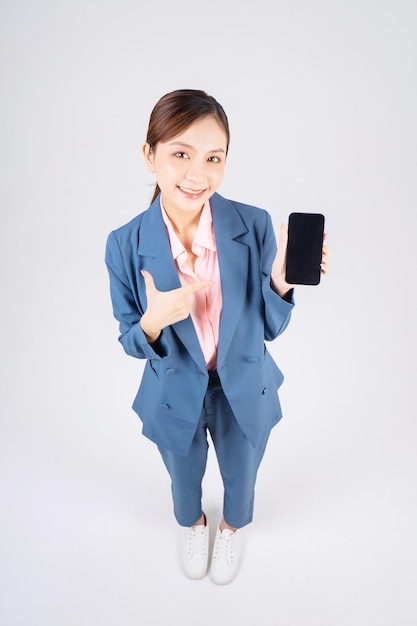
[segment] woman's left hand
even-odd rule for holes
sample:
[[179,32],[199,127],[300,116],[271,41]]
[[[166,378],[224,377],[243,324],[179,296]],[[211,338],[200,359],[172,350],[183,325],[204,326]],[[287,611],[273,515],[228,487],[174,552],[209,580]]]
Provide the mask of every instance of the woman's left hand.
[[[284,297],[288,291],[294,287],[295,285],[287,283],[285,279],[286,267],[286,254],[288,239],[288,228],[283,224],[281,224],[277,253],[272,266],[271,277],[271,284],[273,289],[280,297]],[[330,251],[327,245],[323,244],[321,266],[321,273],[324,275],[328,273]],[[328,240],[328,234],[324,233],[324,241]]]

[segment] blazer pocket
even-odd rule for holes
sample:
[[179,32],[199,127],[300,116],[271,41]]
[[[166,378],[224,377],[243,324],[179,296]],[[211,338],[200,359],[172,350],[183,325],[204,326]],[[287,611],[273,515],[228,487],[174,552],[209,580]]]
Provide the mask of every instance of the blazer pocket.
[[149,365],[151,369],[157,377],[158,378],[160,377],[159,372],[159,361],[155,359],[149,359]]

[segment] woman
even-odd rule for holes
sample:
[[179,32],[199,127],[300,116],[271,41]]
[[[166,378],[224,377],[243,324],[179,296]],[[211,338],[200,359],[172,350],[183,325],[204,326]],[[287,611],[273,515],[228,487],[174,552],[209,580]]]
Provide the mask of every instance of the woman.
[[[133,406],[143,422],[143,434],[156,443],[171,478],[174,512],[178,523],[186,528],[183,556],[184,570],[190,578],[203,578],[208,568],[209,522],[202,508],[202,480],[205,472],[208,446],[206,434],[208,430],[214,445],[224,486],[223,515],[217,528],[211,567],[212,580],[219,584],[229,583],[235,576],[239,566],[239,529],[252,521],[256,476],[271,429],[282,417],[277,391],[284,378],[264,344],[276,338],[287,327],[293,306],[293,288],[285,280],[286,229],[281,227],[280,244],[277,252],[270,215],[264,210],[223,198],[216,192],[223,178],[230,137],[227,117],[222,107],[214,98],[199,90],[179,90],[163,95],[152,111],[143,152],[148,170],[156,175],[157,185],[150,207],[127,224],[109,234],[106,252],[114,314],[120,325],[120,340],[127,354],[147,360],[141,384]],[[322,272],[326,274],[328,250],[323,246]]]

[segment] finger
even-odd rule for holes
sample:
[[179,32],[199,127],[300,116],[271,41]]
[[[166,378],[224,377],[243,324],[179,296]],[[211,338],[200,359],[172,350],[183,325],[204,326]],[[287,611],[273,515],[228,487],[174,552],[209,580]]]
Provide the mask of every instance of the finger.
[[321,264],[321,271],[324,275],[325,274],[328,272],[328,265],[326,261],[323,261]]
[[213,284],[213,281],[205,280],[207,281],[200,281],[193,283],[190,284],[180,288],[178,291],[180,291],[184,294],[189,294],[201,289],[205,288]]
[[145,270],[141,270],[142,276],[144,277],[145,287],[146,291],[148,294],[157,292],[154,281],[152,276],[149,272]]

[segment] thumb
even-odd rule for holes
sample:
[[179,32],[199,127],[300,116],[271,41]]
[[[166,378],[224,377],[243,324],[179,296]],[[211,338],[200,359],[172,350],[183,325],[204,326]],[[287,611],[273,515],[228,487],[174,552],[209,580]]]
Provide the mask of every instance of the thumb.
[[145,270],[141,270],[141,273],[144,279],[146,292],[148,294],[153,293],[157,291],[152,275],[147,271]]
[[278,248],[284,250],[286,250],[287,245],[288,241],[288,230],[286,226],[282,223],[281,222],[279,237],[279,243]]

